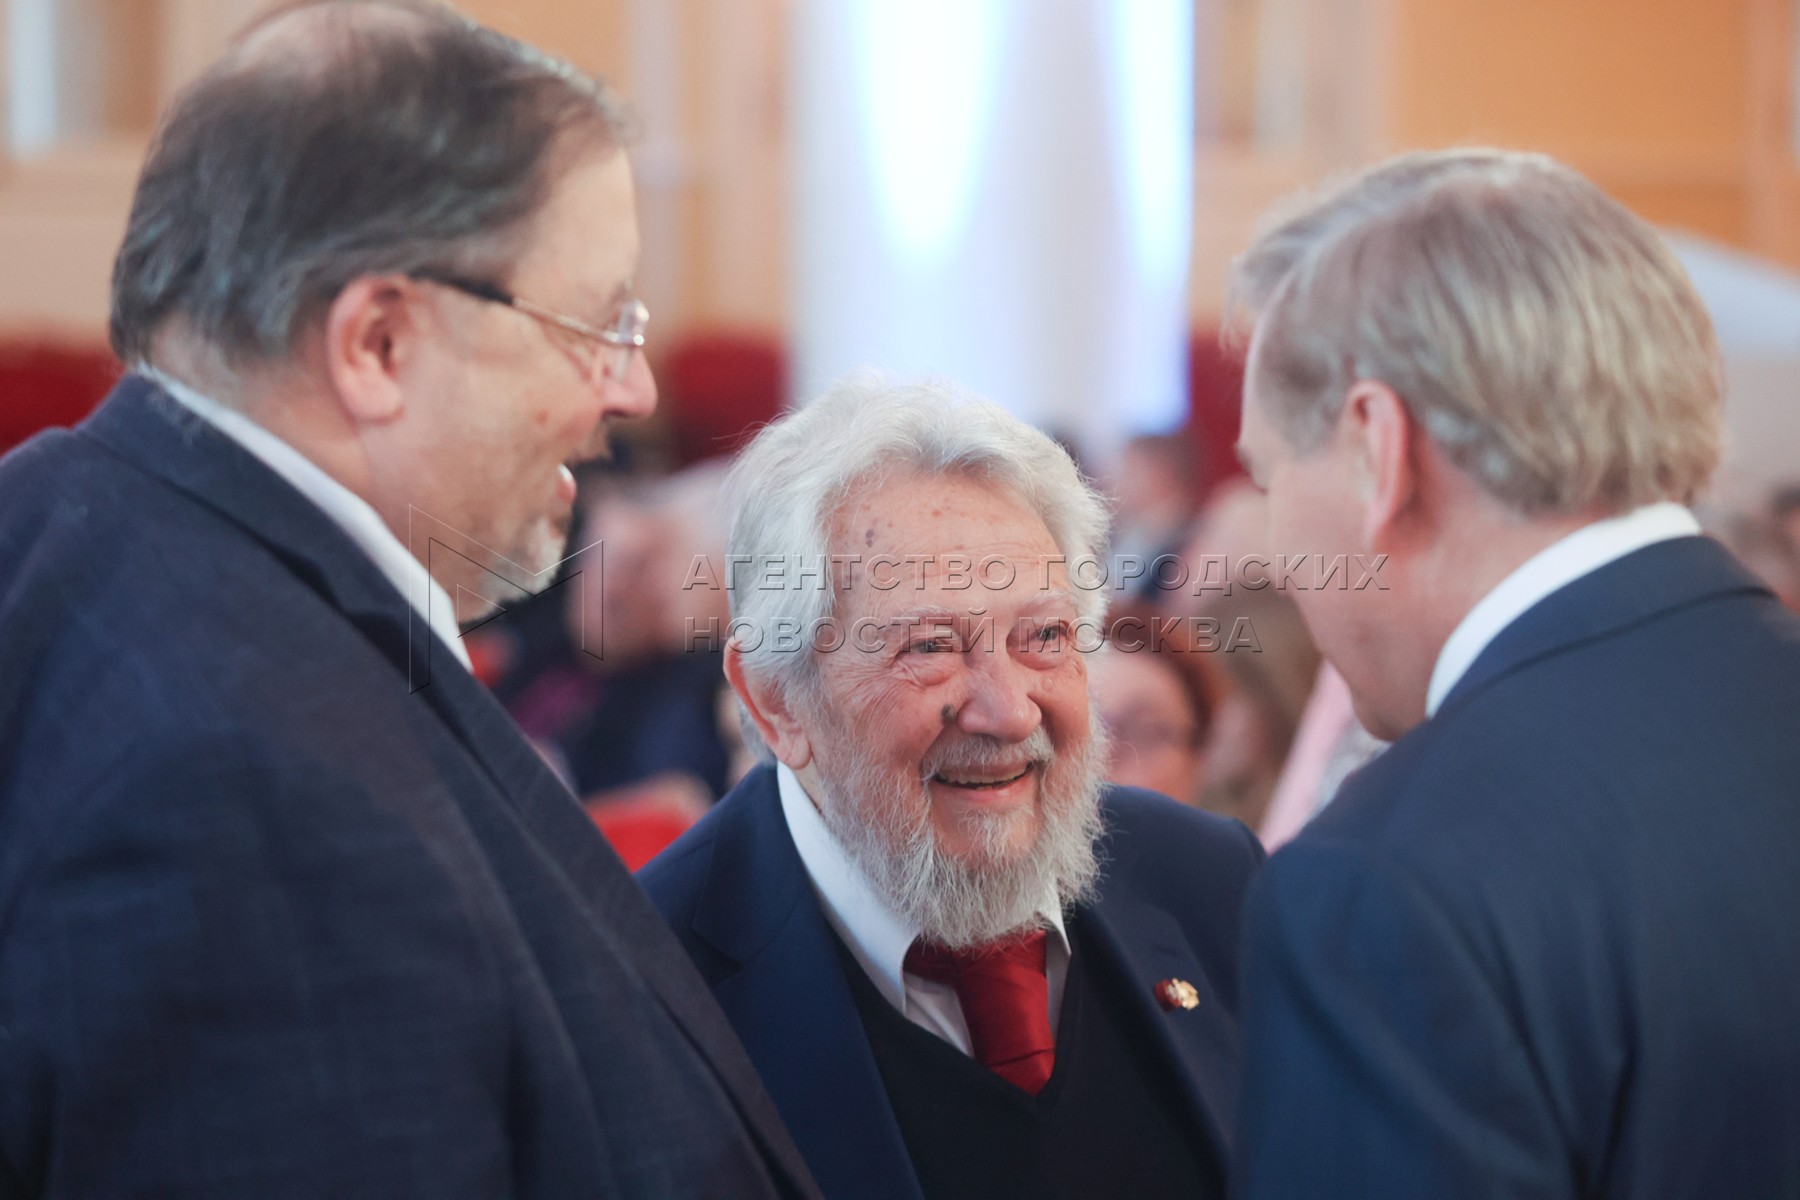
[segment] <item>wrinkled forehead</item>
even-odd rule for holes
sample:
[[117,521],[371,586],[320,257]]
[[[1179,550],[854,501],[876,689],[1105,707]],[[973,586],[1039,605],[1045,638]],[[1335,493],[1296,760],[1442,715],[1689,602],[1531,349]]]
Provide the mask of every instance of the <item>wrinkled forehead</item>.
[[980,478],[952,474],[903,476],[856,489],[836,510],[827,526],[832,581],[841,611],[899,614],[913,608],[987,609],[1070,604],[1068,564],[1043,518],[1008,488]]
[[592,322],[605,321],[632,292],[640,254],[633,172],[628,154],[614,147],[589,145],[565,133],[568,141],[557,149],[558,159],[547,166],[549,185],[544,201],[527,221],[510,282],[520,288],[550,291],[561,305],[579,310],[579,316]]

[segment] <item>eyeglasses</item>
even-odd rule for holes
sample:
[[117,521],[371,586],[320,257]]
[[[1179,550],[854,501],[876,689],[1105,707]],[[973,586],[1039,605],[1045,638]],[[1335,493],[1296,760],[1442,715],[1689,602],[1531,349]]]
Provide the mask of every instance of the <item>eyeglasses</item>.
[[516,296],[495,284],[447,274],[417,274],[415,278],[447,287],[477,299],[505,306],[586,341],[595,346],[588,367],[588,382],[597,389],[607,379],[622,381],[629,371],[633,355],[645,345],[644,331],[649,318],[647,306],[635,297],[627,298],[610,327],[599,327]]
[[1102,722],[1115,744],[1133,747],[1141,752],[1152,752],[1170,749],[1195,750],[1203,743],[1203,729],[1192,723],[1178,723],[1154,719],[1129,719],[1107,720],[1103,717]]

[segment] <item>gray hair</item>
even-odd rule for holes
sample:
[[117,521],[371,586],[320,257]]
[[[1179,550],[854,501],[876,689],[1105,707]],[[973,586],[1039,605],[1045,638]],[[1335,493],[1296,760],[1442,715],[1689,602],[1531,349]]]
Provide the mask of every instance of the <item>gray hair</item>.
[[1492,496],[1525,515],[1618,511],[1660,499],[1690,500],[1706,485],[1722,454],[1722,367],[1710,319],[1681,267],[1656,232],[1577,173],[1545,156],[1488,149],[1404,154],[1307,200],[1267,228],[1234,267],[1233,300],[1260,317],[1253,379],[1266,412],[1290,443],[1303,452],[1319,445],[1336,423],[1346,390],[1360,378],[1392,386],[1448,459]]
[[[821,586],[745,587],[744,581],[764,578],[768,563],[817,564],[827,561],[831,521],[859,493],[906,474],[974,478],[1011,494],[1040,517],[1069,563],[1099,556],[1109,517],[1103,499],[1084,482],[1068,453],[1048,436],[994,404],[946,381],[898,384],[865,373],[841,380],[815,401],[765,427],[740,457],[726,483],[728,567],[742,565],[729,592],[732,620],[755,630],[815,630],[833,614],[835,589],[827,578]],[[817,679],[811,652],[789,652],[767,635],[742,646],[745,669],[787,688],[804,687]],[[1105,603],[1099,591],[1078,592],[1083,620],[1098,620]]]
[[115,262],[110,333],[114,351],[128,364],[150,361],[156,333],[174,316],[234,365],[285,360],[311,321],[353,280],[365,275],[455,273],[502,283],[527,228],[558,176],[581,154],[621,146],[630,134],[625,109],[603,83],[428,0],[322,0],[286,6],[245,31],[228,54],[185,91],[163,121],[139,179],[124,240]]

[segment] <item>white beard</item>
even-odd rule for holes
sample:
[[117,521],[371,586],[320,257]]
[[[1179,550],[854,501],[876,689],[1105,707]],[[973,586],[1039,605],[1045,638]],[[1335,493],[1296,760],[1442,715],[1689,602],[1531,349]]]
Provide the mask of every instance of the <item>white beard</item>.
[[1040,771],[1040,827],[1033,843],[1023,852],[1008,852],[1015,823],[1034,819],[1031,811],[968,814],[975,836],[974,850],[961,862],[942,852],[931,821],[930,776],[948,764],[971,769],[1016,762],[1021,748],[978,735],[963,740],[925,765],[921,778],[909,787],[872,759],[854,738],[835,739],[847,756],[841,765],[818,764],[824,793],[820,807],[824,823],[885,901],[926,939],[955,949],[988,943],[1046,924],[1042,906],[1053,902],[1064,910],[1094,897],[1101,871],[1095,847],[1104,827],[1099,806],[1105,737],[1095,718],[1086,743],[1079,750],[1057,753],[1042,726],[1021,747]]

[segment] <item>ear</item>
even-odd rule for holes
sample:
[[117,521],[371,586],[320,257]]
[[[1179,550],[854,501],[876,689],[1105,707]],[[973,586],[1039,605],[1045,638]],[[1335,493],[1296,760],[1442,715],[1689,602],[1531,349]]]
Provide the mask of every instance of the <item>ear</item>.
[[1417,502],[1420,480],[1416,458],[1417,440],[1422,436],[1403,400],[1387,384],[1366,380],[1353,384],[1346,397],[1342,435],[1351,439],[1351,467],[1357,473],[1359,493],[1363,507],[1363,535],[1368,545],[1378,548],[1391,541],[1395,526]]
[[351,418],[358,423],[385,423],[403,415],[405,396],[399,380],[419,346],[419,297],[417,284],[400,276],[365,276],[352,281],[335,297],[326,314],[323,347],[328,373]]
[[809,735],[798,719],[782,686],[745,670],[741,652],[735,640],[728,642],[724,650],[724,672],[731,687],[742,703],[763,740],[779,760],[797,772],[808,766],[813,756]]

